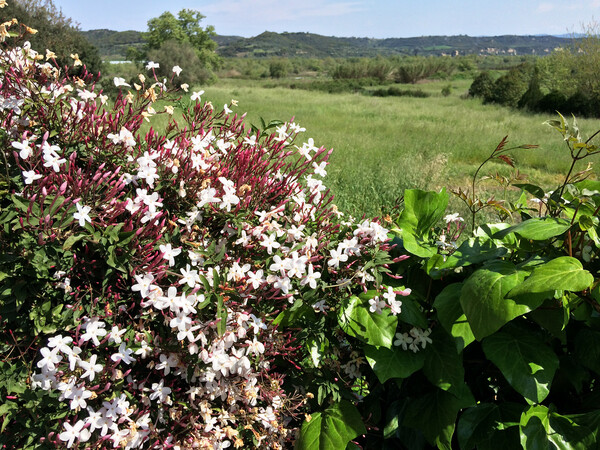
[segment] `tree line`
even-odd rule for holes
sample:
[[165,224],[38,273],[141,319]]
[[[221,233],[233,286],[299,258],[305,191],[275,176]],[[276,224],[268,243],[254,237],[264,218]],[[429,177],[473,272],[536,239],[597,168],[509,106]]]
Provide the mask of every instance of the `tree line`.
[[474,80],[469,90],[471,96],[482,98],[484,102],[500,104],[536,112],[551,113],[558,111],[564,114],[573,114],[577,116],[600,117],[600,79],[598,75],[600,68],[600,39],[597,26],[593,24],[587,28],[586,37],[574,41],[570,48],[561,49],[546,57],[533,60],[512,69],[498,77],[489,71],[483,71]]

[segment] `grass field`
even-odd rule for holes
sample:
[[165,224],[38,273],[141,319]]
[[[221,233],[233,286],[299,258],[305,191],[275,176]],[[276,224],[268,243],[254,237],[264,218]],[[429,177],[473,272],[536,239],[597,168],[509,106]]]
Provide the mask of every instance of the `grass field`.
[[[482,105],[478,99],[463,99],[471,80],[452,81],[452,95],[445,97],[440,92],[449,81],[439,81],[413,85],[400,85],[400,89],[420,89],[433,94],[427,98],[399,97],[374,97],[362,94],[332,94],[307,90],[264,87],[266,82],[223,78],[215,85],[206,87],[203,99],[212,101],[216,108],[235,99],[240,103],[235,112],[241,114],[247,111],[247,123],[260,124],[260,116],[267,122],[273,119],[294,120],[307,129],[303,139],[314,138],[315,144],[334,149],[328,168],[327,185],[335,196],[335,201],[341,209],[355,215],[379,215],[382,205],[390,205],[400,196],[405,188],[427,188],[431,189],[467,187],[474,170],[492,151],[505,135],[509,135],[509,145],[538,144],[540,149],[514,151],[513,155],[520,171],[528,176],[528,180],[550,188],[560,182],[570,163],[567,148],[560,134],[542,123],[553,116],[533,115],[493,105]],[[578,121],[584,135],[590,135],[600,127],[600,120],[582,120]],[[483,173],[499,171],[505,175],[511,172],[511,167],[493,163]],[[486,181],[481,188],[494,193],[494,182]]]

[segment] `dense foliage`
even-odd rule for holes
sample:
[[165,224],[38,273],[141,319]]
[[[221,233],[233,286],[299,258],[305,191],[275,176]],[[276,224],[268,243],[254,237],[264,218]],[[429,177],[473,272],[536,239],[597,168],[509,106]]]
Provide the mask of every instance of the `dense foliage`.
[[159,64],[156,71],[158,76],[167,77],[171,74],[165,72],[175,65],[185,69],[184,79],[181,83],[206,83],[213,75],[213,70],[219,67],[221,60],[215,51],[217,47],[216,42],[212,39],[215,34],[213,26],[203,28],[200,24],[205,17],[196,10],[182,9],[176,17],[169,12],[165,12],[158,17],[153,18],[148,21],[148,31],[142,34],[145,43],[143,47],[134,47],[129,49],[127,57],[142,62],[153,61]]
[[[33,48],[42,54],[47,49],[52,49],[56,56],[57,63],[62,67],[72,64],[71,54],[77,54],[80,60],[84,62],[88,70],[92,73],[100,72],[101,61],[98,51],[80,32],[74,23],[68,18],[64,16],[51,0],[19,0],[8,3],[5,8],[0,9],[1,22],[9,21],[14,18],[30,27],[37,32],[29,36],[29,40]],[[82,68],[74,67],[75,72]]]
[[597,26],[588,29],[586,36],[572,41],[571,45],[556,49],[551,55],[528,62],[510,70],[494,80],[488,72],[482,72],[474,80],[469,92],[473,96],[480,97],[486,102],[491,102],[513,107],[517,107],[536,112],[552,113],[555,111],[589,117],[598,117],[600,113],[600,86],[597,75],[600,65],[600,39]]
[[[468,224],[449,212],[447,191],[407,190],[399,208],[380,220],[346,218],[333,204],[324,183],[329,152],[301,134],[306,131],[294,123],[273,122],[248,129],[233,100],[222,107],[200,102],[202,93],[170,88],[156,74],[156,62],[149,63],[132,86],[120,77],[112,81],[121,90],[113,105],[94,85],[94,77],[83,72],[78,78],[62,72],[51,57],[47,62],[25,42],[19,46],[11,42],[0,52],[0,236],[0,417],[0,443],[9,448],[295,448],[299,449],[464,448],[598,448],[600,313],[599,265],[600,183],[577,171],[576,163],[598,153],[592,137],[584,139],[576,124],[560,119],[548,123],[559,132],[574,162],[554,192],[529,184],[517,185],[522,195],[512,204],[477,197],[480,170],[491,159],[513,164],[509,151],[528,151],[532,146],[509,147],[504,139],[476,171],[470,189],[456,191],[471,213]],[[166,129],[140,134],[141,124],[159,113],[170,117]],[[479,223],[480,210],[498,209],[502,222]],[[174,80],[180,68],[170,68]]]

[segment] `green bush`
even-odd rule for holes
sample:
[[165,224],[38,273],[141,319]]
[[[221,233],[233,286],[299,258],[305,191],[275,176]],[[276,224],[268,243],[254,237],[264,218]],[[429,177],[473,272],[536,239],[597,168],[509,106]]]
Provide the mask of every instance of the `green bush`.
[[392,96],[404,96],[420,98],[426,98],[430,96],[430,94],[419,89],[401,89],[395,86],[392,86],[388,88],[379,88],[375,90],[371,91],[373,96],[383,97]]
[[289,71],[291,67],[287,59],[274,59],[269,62],[269,74],[271,78],[282,78],[287,76]]
[[[149,51],[147,55],[148,59],[160,65],[156,70],[157,75],[162,78],[171,79],[179,86],[185,83],[191,86],[208,83],[214,76],[210,68],[203,65],[198,56],[196,51],[190,43],[186,42],[171,41],[167,41],[158,49]],[[181,73],[177,76],[172,69],[178,65],[181,69]]]
[[567,97],[561,92],[554,90],[545,95],[541,98],[537,104],[537,108],[539,111],[548,112],[564,111],[567,100]]
[[517,107],[520,100],[527,89],[528,83],[527,79],[528,75],[526,69],[522,67],[516,69],[512,69],[506,74],[497,79],[494,83],[490,97],[484,99],[486,101],[496,103],[507,106],[513,107]]
[[494,86],[494,79],[488,71],[483,71],[474,79],[470,87],[468,92],[470,96],[474,97],[478,97],[484,99],[491,99]]

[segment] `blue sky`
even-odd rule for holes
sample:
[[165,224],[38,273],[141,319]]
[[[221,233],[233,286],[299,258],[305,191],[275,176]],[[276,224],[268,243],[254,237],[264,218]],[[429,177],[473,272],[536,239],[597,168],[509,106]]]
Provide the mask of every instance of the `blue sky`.
[[61,8],[64,14],[78,22],[83,30],[102,28],[117,30],[146,30],[147,21],[168,10],[175,13],[184,8],[196,9],[206,16],[202,25],[213,25],[217,34],[226,35],[255,36],[265,31],[286,32],[310,32],[328,36],[385,38],[390,37],[408,37],[430,35],[453,35],[464,34],[472,36],[512,34],[562,34],[582,31],[582,24],[589,24],[596,17],[600,17],[600,0],[453,0],[299,0],[170,0],[166,1],[146,0],[54,0],[55,5]]

